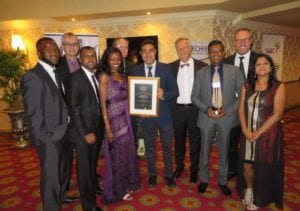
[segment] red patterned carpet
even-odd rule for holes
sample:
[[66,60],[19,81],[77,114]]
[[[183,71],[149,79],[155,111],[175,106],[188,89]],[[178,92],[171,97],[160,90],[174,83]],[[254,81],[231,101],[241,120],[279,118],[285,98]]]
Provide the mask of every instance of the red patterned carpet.
[[[213,147],[212,151],[211,168],[211,182],[205,195],[199,195],[197,192],[197,184],[189,184],[189,174],[187,168],[179,180],[176,181],[177,187],[173,189],[168,188],[163,178],[163,172],[162,153],[158,145],[159,161],[157,165],[160,170],[160,175],[158,178],[158,183],[154,189],[147,186],[147,168],[145,160],[140,160],[140,171],[142,175],[142,181],[143,187],[141,191],[134,194],[134,201],[124,201],[107,206],[102,204],[100,196],[97,200],[98,205],[105,210],[126,211],[136,210],[137,211],[154,211],[158,210],[162,211],[183,210],[213,210],[217,211],[226,210],[245,210],[239,198],[235,189],[235,180],[229,181],[229,186],[234,194],[230,197],[225,197],[221,192],[217,185],[216,179],[217,173],[217,161],[218,157],[217,148]],[[10,135],[0,135],[0,210],[7,211],[23,211],[42,210],[39,196],[39,167],[37,155],[33,147],[22,150],[14,150],[10,148],[15,142],[7,140]],[[285,144],[285,159],[286,163],[285,172],[284,201],[284,210],[292,210],[296,211],[300,210],[300,112],[300,108],[286,113],[284,118]],[[79,201],[74,203],[62,206],[64,211],[81,211],[81,206]],[[75,172],[72,179],[70,195],[74,195],[78,194]],[[101,157],[99,161],[99,172],[103,173],[103,158]],[[260,210],[276,210],[273,204],[268,207]]]

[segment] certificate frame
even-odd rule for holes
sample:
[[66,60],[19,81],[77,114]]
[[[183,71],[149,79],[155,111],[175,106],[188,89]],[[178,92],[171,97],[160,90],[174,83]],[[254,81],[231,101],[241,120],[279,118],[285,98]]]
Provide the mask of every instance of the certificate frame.
[[160,82],[160,78],[158,77],[146,77],[130,76],[128,77],[129,103],[129,111],[130,115],[156,117],[158,116],[159,108],[157,93],[157,89],[159,88]]

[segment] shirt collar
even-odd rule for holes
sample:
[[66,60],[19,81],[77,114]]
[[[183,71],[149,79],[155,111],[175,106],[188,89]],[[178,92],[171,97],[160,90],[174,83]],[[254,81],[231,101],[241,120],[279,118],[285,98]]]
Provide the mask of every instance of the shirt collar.
[[39,64],[42,65],[43,68],[48,72],[53,72],[54,69],[55,71],[55,66],[52,66],[45,62],[41,60],[38,60]]
[[83,66],[81,66],[81,67],[85,73],[88,77],[89,79],[91,76],[95,76],[95,70],[93,73],[88,70],[88,69]]
[[251,51],[250,49],[247,53],[242,55],[237,52],[236,55],[236,57],[242,57],[249,58],[250,56]]

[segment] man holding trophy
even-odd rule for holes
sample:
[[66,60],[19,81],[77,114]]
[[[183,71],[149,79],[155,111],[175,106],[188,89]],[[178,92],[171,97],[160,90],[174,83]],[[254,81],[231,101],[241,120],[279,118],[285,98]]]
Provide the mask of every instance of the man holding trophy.
[[232,65],[224,64],[223,61],[225,53],[224,52],[224,46],[220,40],[212,40],[208,46],[208,57],[211,63],[209,66],[204,67],[196,74],[193,87],[192,96],[192,101],[199,109],[197,125],[200,129],[201,137],[200,164],[199,177],[200,175],[200,183],[198,187],[198,192],[204,194],[206,191],[209,181],[209,158],[211,145],[215,131],[217,131],[218,136],[217,141],[219,153],[219,158],[218,167],[219,171],[218,180],[218,185],[225,196],[226,195],[231,195],[231,192],[227,185],[228,158],[229,138],[229,131],[238,121],[237,111],[238,103],[238,95],[243,84],[244,80],[243,76],[239,68]]

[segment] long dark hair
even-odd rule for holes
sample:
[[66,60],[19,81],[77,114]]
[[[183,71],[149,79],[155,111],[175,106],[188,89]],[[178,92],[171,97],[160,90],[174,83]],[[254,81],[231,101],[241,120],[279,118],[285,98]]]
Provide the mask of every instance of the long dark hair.
[[[272,58],[272,57],[267,54],[263,53],[259,53],[261,54],[258,54],[254,61],[254,69],[256,66],[256,64],[259,58],[265,58],[270,64],[271,68],[271,72],[269,74],[268,84],[268,88],[272,86],[274,82],[278,82],[278,80],[276,76],[276,71],[277,67],[276,67],[274,62]],[[256,73],[253,75],[252,75],[249,81],[252,89],[255,89],[255,83],[257,79]],[[255,68],[254,71],[255,73]]]
[[109,75],[111,75],[111,68],[109,67],[108,60],[110,55],[114,53],[118,53],[120,55],[121,61],[120,67],[118,71],[121,73],[121,70],[123,66],[123,62],[122,55],[119,49],[115,47],[107,47],[102,56],[98,67],[97,74],[98,76],[101,71],[102,71],[108,74]]

